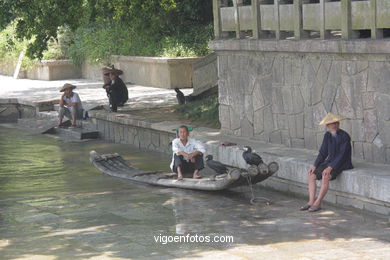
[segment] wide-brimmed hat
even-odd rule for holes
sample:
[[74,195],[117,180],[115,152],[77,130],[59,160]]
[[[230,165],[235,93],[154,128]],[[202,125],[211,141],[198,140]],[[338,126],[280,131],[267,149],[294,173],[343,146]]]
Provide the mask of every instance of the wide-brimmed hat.
[[103,74],[114,73],[112,74],[121,75],[123,74],[123,71],[119,69],[116,69],[113,65],[111,66],[107,66],[103,68],[102,69]]
[[110,73],[110,72],[113,68],[109,66],[104,67],[102,69],[102,73],[105,75]]
[[330,112],[323,118],[323,120],[318,124],[320,125],[322,125],[320,126],[325,125],[341,121],[345,119],[346,119],[346,117],[339,115],[334,114]]
[[70,89],[74,89],[77,87],[73,85],[68,83],[65,83],[61,89],[60,88],[60,92],[64,92],[66,90],[64,89],[72,88]]

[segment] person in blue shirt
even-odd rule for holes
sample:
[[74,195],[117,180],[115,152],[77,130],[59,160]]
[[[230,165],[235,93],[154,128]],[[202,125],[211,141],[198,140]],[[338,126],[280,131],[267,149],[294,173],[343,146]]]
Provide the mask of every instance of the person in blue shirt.
[[[324,119],[320,123],[320,125],[326,125],[327,131],[324,136],[323,141],[316,159],[313,166],[311,166],[308,173],[309,202],[300,208],[300,210],[307,210],[310,212],[321,210],[321,202],[325,196],[328,190],[330,181],[335,179],[343,170],[352,169],[353,167],[351,160],[351,139],[348,133],[339,128],[340,123],[339,122],[346,118],[332,113],[328,113]],[[322,180],[321,188],[317,198],[315,197],[316,193],[316,180]]]

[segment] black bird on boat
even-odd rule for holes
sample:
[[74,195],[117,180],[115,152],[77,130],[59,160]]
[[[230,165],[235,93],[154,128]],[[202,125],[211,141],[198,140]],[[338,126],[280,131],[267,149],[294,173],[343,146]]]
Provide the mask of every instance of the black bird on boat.
[[257,154],[252,152],[252,148],[249,146],[244,146],[243,149],[244,151],[242,155],[244,160],[245,160],[247,164],[251,165],[255,165],[257,166],[261,163],[263,163],[263,161],[261,157]]
[[213,156],[211,155],[207,155],[206,158],[206,162],[207,166],[213,170],[218,174],[223,174],[227,173],[228,169],[221,163],[217,161],[213,160]]
[[186,99],[184,93],[182,91],[181,92],[179,88],[176,88],[174,89],[177,94],[176,96],[178,101],[178,104],[183,105],[181,104],[185,104]]

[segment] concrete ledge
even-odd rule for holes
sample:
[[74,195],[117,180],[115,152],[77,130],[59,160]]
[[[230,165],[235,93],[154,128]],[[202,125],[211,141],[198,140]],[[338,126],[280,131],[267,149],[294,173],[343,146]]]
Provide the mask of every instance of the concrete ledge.
[[336,40],[301,40],[303,41],[295,40],[265,40],[243,39],[231,39],[229,40],[216,40],[210,41],[209,45],[210,49],[217,51],[248,51],[271,52],[283,52],[306,53],[323,53],[346,54],[390,54],[390,40],[356,40],[352,41]]
[[[272,188],[281,191],[307,196],[307,169],[314,162],[317,152],[304,149],[297,149],[287,148],[282,145],[264,143],[244,138],[234,137],[221,134],[218,130],[199,127],[194,129],[192,136],[205,142],[207,147],[207,154],[211,154],[223,163],[237,167],[246,168],[247,166],[242,157],[242,152],[239,148],[245,145],[249,145],[255,149],[263,158],[268,163],[274,161],[278,162],[280,169],[273,177],[259,184],[259,185]],[[336,180],[331,182],[330,186],[330,190],[325,200],[330,203],[346,206],[351,206],[356,208],[386,215],[390,214],[390,172],[387,165],[365,163],[354,160],[354,169],[343,172]],[[165,134],[168,139],[158,145],[158,151],[170,152],[164,145],[168,143],[175,135],[173,130],[181,123],[177,122],[152,122],[142,117],[122,114],[113,114],[105,112],[98,112],[92,116],[108,125],[107,128],[111,135],[116,136],[117,131],[122,136],[116,137],[111,141],[120,140],[125,143],[127,138],[132,139],[124,135],[129,131],[123,129],[130,126],[138,129],[137,136],[143,131],[153,131],[156,135]],[[224,147],[219,144],[224,141],[236,142],[239,146]],[[137,142],[141,142],[151,143],[151,139],[146,140],[137,140]],[[150,149],[157,146],[151,146],[148,144],[143,146]],[[153,138],[151,134],[147,134],[149,138]]]
[[[192,88],[193,69],[193,65],[203,58],[199,57],[186,57],[178,58],[156,57],[124,56],[111,55],[111,63],[117,68],[123,70],[124,74],[120,77],[126,82],[130,82],[137,85],[148,86],[171,89],[176,88]],[[91,79],[101,80],[102,76],[101,71],[102,65],[83,64],[83,77]]]

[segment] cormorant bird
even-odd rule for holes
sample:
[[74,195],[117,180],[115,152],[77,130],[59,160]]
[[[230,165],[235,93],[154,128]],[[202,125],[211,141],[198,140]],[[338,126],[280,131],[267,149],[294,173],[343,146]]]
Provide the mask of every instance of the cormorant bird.
[[180,105],[185,104],[186,99],[184,93],[182,91],[181,92],[179,88],[176,88],[174,89],[177,94],[176,96],[178,101],[179,106]]
[[217,161],[213,160],[213,156],[211,155],[207,155],[206,158],[206,162],[207,166],[213,170],[218,174],[225,174],[228,170],[223,164]]
[[249,146],[244,146],[243,149],[244,151],[242,155],[247,164],[251,165],[255,165],[257,166],[261,163],[263,163],[263,161],[261,157],[257,154],[252,152],[252,148]]

